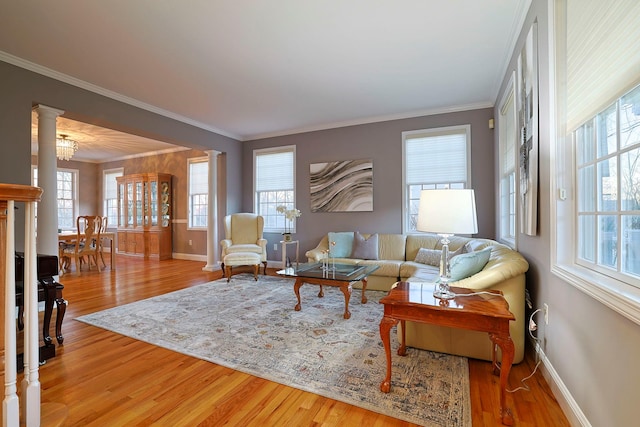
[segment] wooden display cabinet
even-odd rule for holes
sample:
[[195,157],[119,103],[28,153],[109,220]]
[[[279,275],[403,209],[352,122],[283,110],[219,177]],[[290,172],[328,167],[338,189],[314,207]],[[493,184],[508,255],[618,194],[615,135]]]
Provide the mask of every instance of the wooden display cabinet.
[[152,259],[163,260],[172,258],[172,231],[171,220],[172,186],[170,174],[152,173],[126,175],[117,178],[118,202],[118,222],[117,226],[118,242],[118,253]]

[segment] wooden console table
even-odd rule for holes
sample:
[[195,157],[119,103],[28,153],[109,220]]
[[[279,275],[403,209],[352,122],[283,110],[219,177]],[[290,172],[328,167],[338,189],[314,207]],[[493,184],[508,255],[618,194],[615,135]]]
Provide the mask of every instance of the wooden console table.
[[[506,403],[506,386],[514,356],[514,345],[509,333],[509,322],[515,320],[515,316],[509,311],[508,304],[500,291],[485,291],[476,295],[473,290],[455,287],[450,288],[457,296],[450,300],[442,300],[433,296],[434,285],[429,283],[396,282],[392,287],[388,295],[381,299],[379,303],[384,304],[384,316],[380,323],[380,335],[385,349],[387,365],[386,376],[380,386],[382,392],[389,393],[391,385],[391,360],[390,329],[400,321],[402,332],[398,355],[406,356],[405,333],[405,324],[406,320],[450,327],[487,332],[493,344],[493,358],[494,374],[500,375],[500,401],[502,422],[506,425],[513,425],[513,416]],[[502,354],[501,368],[496,362],[496,346],[500,347]]]

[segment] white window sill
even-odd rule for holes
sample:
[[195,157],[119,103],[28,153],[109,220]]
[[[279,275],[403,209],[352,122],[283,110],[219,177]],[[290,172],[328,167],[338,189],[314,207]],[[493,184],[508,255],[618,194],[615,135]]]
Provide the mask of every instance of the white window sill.
[[636,324],[640,324],[640,289],[588,269],[573,265],[554,265],[552,268],[552,273],[608,307],[631,320]]

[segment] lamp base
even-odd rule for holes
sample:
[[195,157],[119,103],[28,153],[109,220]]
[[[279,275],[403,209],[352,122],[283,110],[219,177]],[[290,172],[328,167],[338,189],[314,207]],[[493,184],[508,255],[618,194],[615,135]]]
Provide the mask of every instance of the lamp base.
[[446,289],[441,289],[439,288],[438,290],[434,291],[434,297],[441,299],[445,299],[446,300],[455,298],[456,295],[452,292],[450,291],[448,286],[447,285]]

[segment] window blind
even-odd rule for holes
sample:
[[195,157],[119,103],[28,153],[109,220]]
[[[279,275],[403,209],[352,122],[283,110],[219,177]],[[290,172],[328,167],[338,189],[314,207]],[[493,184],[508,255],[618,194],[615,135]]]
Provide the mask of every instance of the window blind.
[[189,195],[198,194],[208,194],[208,164],[205,160],[200,162],[190,162],[189,167]]
[[257,191],[294,190],[294,184],[293,180],[294,174],[294,157],[292,149],[291,151],[285,151],[262,153],[256,153],[255,159],[256,179],[255,186]]
[[581,125],[584,121],[594,116],[639,82],[640,76],[640,0],[566,0],[567,62],[566,66],[567,80],[567,130],[571,132]]
[[116,177],[122,176],[122,172],[118,171],[119,172],[105,172],[104,176],[105,182],[105,190],[104,199],[117,199],[117,184]]
[[405,146],[406,154],[406,184],[416,184],[450,182],[468,182],[466,131],[462,130],[458,132],[428,135],[417,135],[407,138]]

